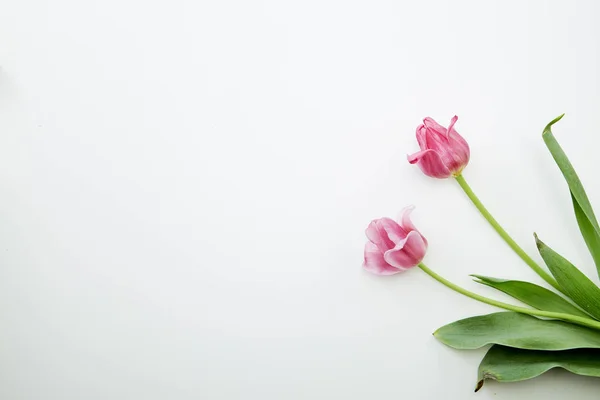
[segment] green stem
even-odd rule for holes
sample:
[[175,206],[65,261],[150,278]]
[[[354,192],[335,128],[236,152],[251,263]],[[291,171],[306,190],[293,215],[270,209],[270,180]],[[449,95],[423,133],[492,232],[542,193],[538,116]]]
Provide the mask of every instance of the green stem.
[[562,289],[554,278],[548,273],[538,264],[518,245],[489,212],[472,190],[461,174],[455,177],[457,182],[475,206],[483,216],[495,230],[516,254],[533,270],[545,281],[561,293],[564,293]]
[[534,316],[561,320],[570,322],[595,329],[600,331],[600,322],[586,318],[568,314],[545,311],[521,307],[491,299],[465,289],[447,280],[430,269],[425,264],[421,263],[418,266],[426,273],[439,282],[451,289],[466,296],[481,302],[504,309]]

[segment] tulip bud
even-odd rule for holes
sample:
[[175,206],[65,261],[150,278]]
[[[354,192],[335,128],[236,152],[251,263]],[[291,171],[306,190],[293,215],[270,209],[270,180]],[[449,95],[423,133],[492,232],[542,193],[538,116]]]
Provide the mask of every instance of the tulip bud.
[[459,175],[469,162],[470,152],[469,146],[462,136],[453,128],[458,118],[454,115],[447,129],[440,125],[430,117],[425,118],[422,125],[417,128],[416,135],[421,151],[408,156],[409,163],[413,164],[417,163],[421,170],[428,176],[441,179]]

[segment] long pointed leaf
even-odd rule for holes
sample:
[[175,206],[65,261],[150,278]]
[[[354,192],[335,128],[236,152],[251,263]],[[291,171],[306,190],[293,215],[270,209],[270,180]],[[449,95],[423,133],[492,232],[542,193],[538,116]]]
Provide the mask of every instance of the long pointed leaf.
[[476,282],[482,284],[489,286],[501,291],[526,304],[540,310],[564,313],[589,318],[590,316],[557,294],[547,289],[529,282],[514,280],[505,280],[489,277],[477,275],[471,275],[477,278]]
[[489,344],[499,344],[512,347],[534,350],[564,350],[576,348],[595,348],[600,349],[600,331],[556,320],[543,320],[523,314],[512,312],[500,312],[487,315],[472,317],[453,322],[438,329],[434,334],[437,339],[448,346],[457,349],[477,349]]
[[526,350],[494,345],[489,350],[479,366],[478,375],[478,381],[475,391],[480,390],[486,379],[492,379],[501,382],[515,382],[534,378],[553,368],[562,368],[575,374],[596,377],[600,377],[600,349],[579,349],[560,351],[548,351]]
[[560,120],[564,114],[549,123],[544,130],[542,135],[545,143],[555,161],[567,182],[572,197],[574,209],[578,224],[582,235],[594,260],[599,275],[600,277],[600,227],[597,220],[582,183],[575,171],[571,163],[551,131],[552,125]]
[[536,235],[535,237],[537,246],[540,254],[553,275],[566,294],[578,305],[585,311],[595,318],[600,320],[600,289],[583,273],[567,260],[542,242]]
[[597,268],[600,277],[600,235],[596,233],[595,229],[583,211],[572,193],[571,194],[572,202],[577,222],[585,242]]

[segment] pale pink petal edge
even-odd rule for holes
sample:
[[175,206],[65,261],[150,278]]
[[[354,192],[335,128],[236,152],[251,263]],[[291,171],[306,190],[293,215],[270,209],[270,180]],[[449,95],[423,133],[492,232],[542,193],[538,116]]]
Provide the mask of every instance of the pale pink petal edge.
[[392,275],[401,272],[402,270],[394,267],[389,264],[385,261],[383,253],[378,249],[376,245],[370,242],[365,243],[364,256],[363,268],[369,272],[378,275],[385,275],[383,276]]

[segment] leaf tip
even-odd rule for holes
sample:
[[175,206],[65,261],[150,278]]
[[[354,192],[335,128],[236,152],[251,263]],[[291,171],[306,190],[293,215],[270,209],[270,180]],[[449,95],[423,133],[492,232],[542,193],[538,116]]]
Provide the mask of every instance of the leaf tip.
[[537,233],[534,232],[533,234],[538,250],[542,248],[542,247],[546,245],[540,240],[537,234]]
[[551,133],[551,126],[562,119],[564,117],[565,113],[562,114],[554,119],[545,127],[543,131],[543,135],[550,133]]
[[483,387],[484,383],[484,379],[482,379],[478,381],[476,386],[474,392],[477,392]]
[[489,282],[499,283],[504,282],[504,280],[487,276],[480,275],[476,274],[470,274],[470,276],[478,279],[482,281]]

